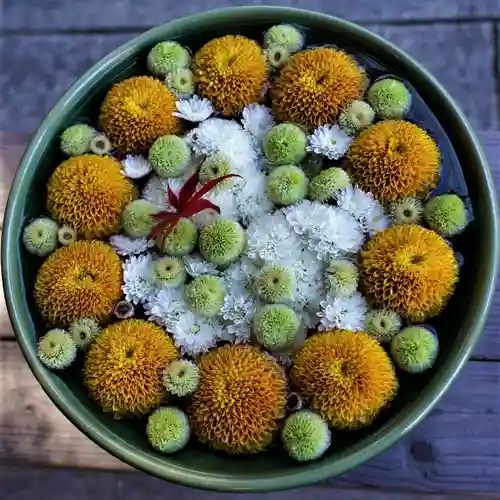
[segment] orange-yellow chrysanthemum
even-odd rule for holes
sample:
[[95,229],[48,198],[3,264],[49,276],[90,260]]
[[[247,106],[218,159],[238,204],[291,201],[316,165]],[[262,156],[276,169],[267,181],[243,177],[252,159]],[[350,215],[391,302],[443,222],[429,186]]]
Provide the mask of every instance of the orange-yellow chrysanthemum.
[[201,357],[199,364],[200,374],[200,384],[188,409],[193,433],[202,443],[207,443],[216,449],[235,454],[244,453],[253,453],[261,451],[269,444],[284,414],[285,396],[285,382],[283,373],[275,361],[255,347],[247,345],[227,345],[215,349]]
[[193,68],[196,79],[198,93],[203,97],[208,99],[214,104],[215,108],[227,116],[233,116],[241,112],[246,105],[260,101],[263,95],[268,76],[267,64],[262,48],[254,41],[242,36],[227,35],[223,37],[214,39],[205,44],[195,55]]
[[135,76],[127,79],[113,86],[107,95],[102,105],[99,120],[103,131],[110,140],[113,146],[125,153],[135,153],[147,150],[158,137],[175,133],[180,130],[180,120],[171,114],[176,111],[176,97],[163,83],[153,77],[145,76]]
[[84,369],[84,383],[88,390],[91,398],[102,407],[103,411],[112,413],[118,418],[146,414],[166,400],[167,395],[163,383],[163,371],[173,361],[179,358],[178,352],[169,336],[158,326],[148,321],[135,319],[130,319],[113,324],[105,329],[90,346],[85,356]]
[[421,197],[436,186],[439,178],[440,162],[440,152],[435,142],[425,131],[416,125],[406,121],[396,120],[386,120],[378,123],[362,131],[349,149],[348,156],[352,178],[363,190],[371,192],[378,200],[385,202],[391,202],[405,196]]
[[366,245],[361,254],[361,282],[365,293],[378,307],[390,309],[406,316],[415,321],[420,321],[439,313],[453,292],[458,276],[458,264],[453,251],[449,244],[435,232],[417,225],[402,224],[393,226],[375,235]]
[[370,424],[384,406],[393,399],[397,389],[397,381],[393,365],[388,355],[379,343],[363,332],[355,332],[344,330],[335,330],[315,334],[307,340],[295,357],[291,374],[292,382],[310,407],[318,412],[333,428],[356,428]]
[[59,165],[50,178],[48,184],[47,207],[54,219],[62,225],[69,226],[76,230],[79,235],[88,239],[110,235],[119,232],[121,227],[121,215],[124,208],[136,195],[134,184],[121,173],[121,166],[119,162],[110,156],[83,155],[70,158]]
[[67,326],[75,320],[81,318],[93,318],[103,322],[109,319],[112,313],[114,305],[121,297],[122,273],[121,261],[111,246],[99,241],[78,241],[66,247],[59,248],[46,259],[39,270],[35,284],[35,298],[40,312],[44,318],[54,325]]
[[344,107],[354,100],[360,98],[363,92],[365,79],[356,62],[351,56],[339,50],[331,48],[316,48],[297,53],[291,57],[282,70],[272,89],[272,97],[274,110],[280,121],[289,122],[312,128],[331,123],[335,121]]

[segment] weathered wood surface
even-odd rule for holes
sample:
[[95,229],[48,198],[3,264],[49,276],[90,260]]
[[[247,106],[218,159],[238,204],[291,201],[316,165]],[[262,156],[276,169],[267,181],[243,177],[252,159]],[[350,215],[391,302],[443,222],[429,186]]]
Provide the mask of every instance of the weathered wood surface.
[[[28,135],[9,133],[0,134],[0,225],[3,220],[4,209],[11,183],[28,139]],[[491,311],[480,341],[474,353],[474,357],[480,359],[500,359],[500,279],[497,283],[497,289]],[[498,191],[500,194],[500,132],[484,132],[479,135],[488,158]],[[0,337],[12,337],[13,333],[8,319],[4,301],[2,296],[0,302]]]
[[0,26],[3,32],[10,32],[14,30],[42,30],[114,29],[147,28],[187,14],[198,13],[208,9],[228,7],[247,4],[258,5],[278,5],[318,11],[360,22],[410,22],[448,20],[452,21],[468,19],[500,18],[500,5],[497,0],[404,0],[386,0],[380,3],[369,0],[324,2],[324,0],[255,0],[248,2],[237,0],[207,0],[185,3],[169,0],[143,0],[139,2],[132,0],[118,0],[113,3],[113,8],[103,9],[100,0],[74,0],[70,2],[63,0],[3,0],[3,21]]
[[[328,481],[328,485],[338,487],[362,487],[431,492],[500,492],[500,362],[471,362],[466,367],[436,410],[403,441],[381,456],[341,477]],[[100,449],[76,429],[53,405],[31,373],[15,342],[3,340],[0,344],[2,403],[0,410],[0,463],[36,464],[119,470],[130,468]]]
[[[27,467],[5,469],[3,477],[1,465],[0,472],[5,500],[33,500],[41,490],[45,493],[44,499],[59,500],[88,500],[92,499],[107,500],[129,500],[133,499],[164,500],[169,499],[186,500],[346,500],[478,500],[488,498],[500,498],[496,495],[485,495],[427,494],[396,491],[392,492],[373,489],[333,489],[319,486],[265,494],[223,494],[215,492],[197,491],[168,483],[144,474],[125,474],[118,472],[72,469],[47,469]],[[51,491],[55,496],[49,496]]]

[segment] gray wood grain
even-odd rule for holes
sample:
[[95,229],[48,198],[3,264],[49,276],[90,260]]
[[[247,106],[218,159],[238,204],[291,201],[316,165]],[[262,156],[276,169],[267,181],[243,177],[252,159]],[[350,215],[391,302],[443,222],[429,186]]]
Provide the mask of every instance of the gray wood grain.
[[131,473],[90,471],[71,469],[53,469],[25,467],[0,467],[0,476],[2,480],[2,489],[7,500],[32,500],[39,497],[40,490],[44,492],[44,499],[59,500],[144,500],[162,500],[174,498],[178,500],[247,500],[328,500],[456,500],[462,498],[469,500],[485,499],[484,495],[468,495],[464,497],[453,494],[426,494],[407,492],[391,492],[386,490],[342,488],[331,488],[315,486],[293,490],[264,494],[224,494],[190,489],[167,483],[142,473]]
[[[383,455],[341,477],[330,480],[326,484],[340,488],[353,487],[365,487],[398,490],[440,492],[500,492],[500,374],[500,362],[469,362],[438,408],[402,442]],[[0,464],[36,464],[105,469],[131,469],[103,451],[73,427],[53,405],[34,378],[15,343],[6,340],[0,342],[2,404],[0,408]]]
[[444,19],[449,20],[494,17],[500,17],[500,6],[497,0],[398,0],[387,0],[380,2],[369,0],[337,0],[333,2],[322,0],[197,0],[190,2],[178,2],[174,0],[115,0],[106,6],[99,0],[74,0],[70,2],[63,0],[3,0],[3,29],[43,30],[81,29],[137,27],[144,28],[164,22],[170,19],[211,9],[242,5],[278,5],[318,11],[348,19],[362,22],[435,20]]

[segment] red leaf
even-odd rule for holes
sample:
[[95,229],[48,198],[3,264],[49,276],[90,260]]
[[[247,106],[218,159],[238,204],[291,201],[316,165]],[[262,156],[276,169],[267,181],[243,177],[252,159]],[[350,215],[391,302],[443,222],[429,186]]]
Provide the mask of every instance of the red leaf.
[[171,220],[179,215],[175,212],[163,211],[152,215],[154,219],[161,221],[166,220]]
[[199,199],[192,202],[190,202],[186,208],[181,214],[182,217],[190,217],[204,210],[211,209],[215,211],[220,215],[220,208],[208,200],[204,199]]
[[169,185],[167,185],[168,187],[168,199],[171,205],[176,209],[178,209],[179,201],[177,196],[174,191],[173,191]]
[[199,199],[210,191],[220,183],[225,180],[229,178],[236,177],[242,177],[237,174],[229,174],[217,178],[212,180],[208,182],[198,191],[194,194],[190,200],[191,203]]
[[198,182],[198,171],[196,171],[186,182],[181,189],[179,194],[178,201],[178,208],[182,211],[187,205],[194,193],[195,193]]

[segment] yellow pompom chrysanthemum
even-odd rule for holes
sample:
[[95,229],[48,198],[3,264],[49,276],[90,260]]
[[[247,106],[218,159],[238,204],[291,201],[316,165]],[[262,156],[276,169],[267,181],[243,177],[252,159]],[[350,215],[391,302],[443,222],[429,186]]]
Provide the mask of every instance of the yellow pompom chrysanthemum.
[[439,179],[440,159],[440,153],[436,144],[426,132],[416,125],[406,121],[396,120],[386,120],[378,123],[362,131],[349,149],[348,156],[350,171],[352,178],[363,190],[371,192],[376,198],[383,202],[391,202],[403,197],[422,197],[435,187]]
[[356,62],[351,56],[339,50],[331,48],[316,48],[297,53],[291,57],[281,71],[280,75],[271,90],[273,105],[275,111],[280,121],[293,123],[310,128],[316,127],[334,122],[344,107],[362,95],[365,79]]
[[366,245],[361,254],[361,282],[365,293],[378,307],[393,310],[415,321],[421,321],[440,312],[451,295],[458,277],[458,264],[453,251],[449,244],[435,232],[416,225],[403,224],[393,226],[375,235]]
[[120,163],[112,157],[92,155],[83,155],[70,158],[59,165],[54,172],[48,182],[47,206],[52,216],[59,224],[71,227],[80,235],[88,239],[110,235],[119,232],[121,227],[121,215],[124,208],[136,195],[136,191],[132,182],[122,175]]
[[188,409],[193,432],[200,441],[208,444],[214,448],[234,454],[247,453],[255,453],[263,450],[270,442],[274,432],[278,429],[279,421],[284,415],[286,385],[282,371],[275,361],[253,346],[245,345],[226,345],[215,349],[200,358],[199,365],[200,383]]
[[179,358],[178,352],[169,336],[158,326],[145,320],[129,319],[112,325],[105,329],[90,346],[85,358],[84,369],[84,382],[92,399],[106,412],[113,413],[116,418],[138,416],[147,413],[164,402],[167,395],[163,383],[163,371],[170,363]]
[[121,261],[111,246],[99,241],[78,241],[68,246],[60,248],[50,255],[41,266],[36,279],[35,288],[35,299],[42,316],[54,325],[67,326],[77,319],[82,318],[93,318],[99,321],[107,321],[111,315],[115,304],[121,297],[122,273]]
[[382,347],[366,333],[343,330],[335,330],[315,334],[306,341],[296,356],[292,368],[292,382],[310,407],[321,415],[332,427],[353,429],[370,424],[384,406],[393,399],[397,388],[397,380],[392,362]]
[[217,109],[227,116],[233,116],[241,112],[246,105],[260,101],[263,95],[268,76],[268,72],[266,60],[263,50],[256,42],[242,36],[227,35],[223,37],[214,39],[207,43],[195,54],[193,69],[199,94],[212,102]]
[[135,76],[127,79],[113,86],[107,95],[102,105],[99,120],[103,131],[110,140],[113,146],[125,153],[135,153],[147,150],[159,136],[177,133],[180,129],[180,120],[172,114],[176,109],[176,97],[163,83],[153,77],[145,76]]

